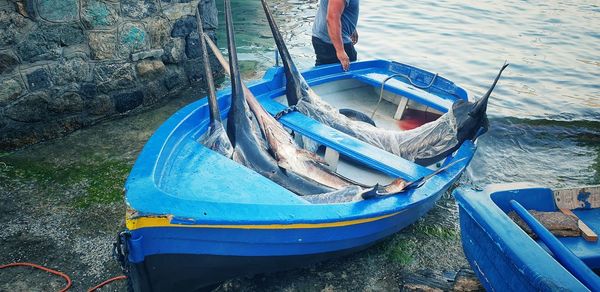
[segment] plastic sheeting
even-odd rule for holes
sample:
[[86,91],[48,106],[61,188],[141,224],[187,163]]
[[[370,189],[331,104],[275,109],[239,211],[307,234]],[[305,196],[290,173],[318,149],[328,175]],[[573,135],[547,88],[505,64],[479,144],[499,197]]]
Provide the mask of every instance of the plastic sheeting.
[[304,114],[322,123],[361,140],[411,161],[433,157],[451,149],[459,143],[457,136],[457,123],[452,109],[436,120],[425,124],[415,129],[404,131],[397,131],[378,128],[366,123],[352,120],[343,115],[335,108],[321,99],[311,90],[311,95],[309,100],[305,99],[300,100],[297,105],[297,109]]

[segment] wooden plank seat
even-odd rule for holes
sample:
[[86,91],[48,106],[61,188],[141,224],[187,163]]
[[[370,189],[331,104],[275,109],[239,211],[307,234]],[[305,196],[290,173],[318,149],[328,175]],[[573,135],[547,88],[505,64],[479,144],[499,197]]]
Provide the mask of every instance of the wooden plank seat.
[[[433,171],[427,168],[357,139],[321,123],[299,112],[291,112],[281,117],[279,121],[285,126],[292,130],[335,150],[344,155],[393,177],[400,177],[410,181],[421,178],[433,172]],[[269,98],[265,98],[260,100],[263,106],[271,115],[275,115],[287,107]]]

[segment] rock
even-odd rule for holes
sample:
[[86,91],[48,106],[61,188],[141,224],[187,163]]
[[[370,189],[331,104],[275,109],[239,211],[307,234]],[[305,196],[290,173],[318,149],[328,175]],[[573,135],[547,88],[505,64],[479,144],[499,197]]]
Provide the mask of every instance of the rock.
[[136,69],[139,77],[144,78],[154,78],[164,73],[165,71],[165,66],[162,61],[158,60],[144,60],[136,65]]
[[52,41],[47,41],[44,31],[36,28],[25,36],[23,41],[16,45],[15,49],[17,54],[21,59],[22,61],[29,62],[33,62],[41,60],[54,60],[58,58],[62,51],[58,42]]
[[141,105],[143,101],[143,93],[140,91],[133,91],[135,92],[130,92],[113,95],[113,99],[115,106],[116,111],[120,113],[124,113],[137,107]]
[[145,18],[153,15],[157,13],[159,8],[158,4],[156,0],[121,0],[122,14],[125,16],[137,19]]
[[482,285],[479,281],[477,277],[472,270],[462,269],[457,273],[455,278],[454,283],[452,290],[453,291],[469,292],[476,291],[486,291]]
[[204,72],[203,65],[200,59],[193,59],[195,60],[190,60],[184,63],[184,69],[190,83],[195,83],[201,81],[204,77]]
[[76,93],[72,92],[68,92],[58,97],[48,99],[48,110],[57,114],[76,113],[83,111],[83,101],[81,97]]
[[47,94],[44,92],[36,92],[24,97],[6,110],[6,115],[11,119],[16,121],[25,122],[37,122],[41,121],[45,119],[47,115]]
[[132,61],[137,61],[150,58],[158,59],[161,58],[164,53],[164,49],[156,49],[152,50],[136,53],[131,54],[131,57]]
[[85,37],[83,31],[79,26],[75,25],[62,25],[57,28],[60,34],[60,41],[62,46],[70,46],[83,43],[85,41]]
[[45,68],[40,67],[26,74],[27,84],[30,91],[35,91],[48,88],[52,86],[52,84],[50,80],[50,76]]
[[177,67],[171,67],[173,68],[168,68],[168,70],[165,78],[164,79],[164,83],[165,87],[169,90],[179,87],[185,84],[186,84],[185,76],[183,72]]
[[168,91],[162,82],[158,81],[149,82],[145,87],[144,92],[144,97],[143,106],[150,106],[158,103],[164,99],[168,95]]
[[118,52],[120,56],[125,57],[129,57],[131,53],[149,50],[150,47],[149,42],[149,38],[144,26],[142,23],[124,23],[119,29],[119,37]]
[[164,63],[171,64],[175,64],[179,63],[183,61],[185,56],[184,57],[185,40],[178,38],[172,38],[171,41],[164,45],[164,53],[162,57]]
[[172,3],[163,5],[163,13],[169,20],[174,21],[181,18],[188,16],[194,16],[196,12],[196,4],[188,2],[186,3]]
[[171,32],[171,36],[174,37],[185,37],[193,31],[197,31],[197,24],[196,20],[194,16],[186,16],[176,21]]
[[201,4],[200,3],[201,11],[201,16],[203,20],[203,26],[204,30],[216,30],[218,26],[218,11],[216,5],[216,0],[200,0]]
[[150,43],[152,48],[161,48],[164,44],[170,37],[171,23],[167,19],[160,17],[156,17],[154,18],[150,18],[145,21],[145,26],[148,32],[150,39]]
[[0,52],[0,74],[10,73],[16,68],[19,63],[18,59],[13,55],[7,52]]
[[111,112],[114,108],[113,99],[106,95],[101,94],[96,96],[92,99],[86,100],[85,103],[85,108],[87,112],[93,115],[105,115]]
[[98,91],[97,87],[95,83],[87,82],[85,82],[80,85],[80,92],[84,98],[88,99],[92,99],[97,96]]
[[78,83],[82,82],[88,78],[90,71],[90,63],[85,60],[81,58],[76,58],[69,60],[63,60],[50,66],[50,71],[55,85],[65,85],[69,83]]
[[104,29],[109,28],[114,25],[117,21],[119,16],[118,14],[119,8],[118,3],[107,3],[103,1],[95,0],[81,0],[82,9],[81,14],[82,19],[81,20],[84,26],[88,29]]
[[10,102],[14,100],[22,94],[24,90],[24,87],[19,77],[18,76],[14,76],[0,81],[0,106]]
[[53,22],[67,22],[77,20],[79,16],[79,4],[77,0],[37,0],[37,8],[40,17],[46,20]]
[[8,11],[0,10],[0,47],[9,46],[15,44],[20,35],[24,34],[31,21],[21,15]]
[[89,44],[90,48],[91,58],[97,60],[112,59],[116,51],[116,46],[117,42],[116,38],[116,34],[111,32],[89,32]]
[[185,51],[187,56],[189,59],[193,59],[201,57],[202,53],[201,54],[200,43],[199,34],[196,32],[191,32],[186,38],[186,47]]
[[130,87],[132,87],[135,79],[132,65],[129,63],[116,63],[114,64],[108,63],[97,64],[93,70],[93,77],[97,86],[99,91],[106,93],[119,89]]

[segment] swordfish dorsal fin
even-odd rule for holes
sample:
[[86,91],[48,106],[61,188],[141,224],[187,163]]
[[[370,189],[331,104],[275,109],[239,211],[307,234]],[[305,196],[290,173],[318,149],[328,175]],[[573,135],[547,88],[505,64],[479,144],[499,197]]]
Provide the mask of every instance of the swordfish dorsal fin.
[[309,86],[304,78],[300,73],[292,59],[290,54],[279,29],[274,19],[266,0],[261,0],[262,4],[280,55],[283,63],[286,77],[286,93],[288,104],[289,106],[297,104],[299,100],[308,97]]
[[505,68],[509,66],[509,64],[505,62],[503,66],[501,68],[493,83],[486,93],[482,98],[477,101],[476,101],[471,110],[469,113],[470,116],[475,117],[481,115],[485,113],[487,108],[489,98],[503,72]]

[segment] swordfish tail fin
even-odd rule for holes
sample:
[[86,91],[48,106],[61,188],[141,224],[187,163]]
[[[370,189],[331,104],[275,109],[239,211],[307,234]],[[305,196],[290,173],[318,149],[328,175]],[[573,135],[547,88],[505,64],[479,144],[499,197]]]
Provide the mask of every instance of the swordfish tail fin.
[[200,16],[199,7],[196,11],[196,17],[198,33],[200,38],[200,42],[202,54],[205,73],[206,79],[206,86],[208,90],[208,101],[210,117],[210,124],[213,128],[217,123],[221,123],[221,118],[216,96],[216,92],[211,68],[206,45],[206,42],[203,36],[204,33],[203,28],[203,21]]
[[274,19],[266,0],[261,0],[262,4],[276,44],[283,63],[286,77],[286,93],[288,104],[289,106],[296,105],[299,100],[307,96],[308,85],[306,81],[300,73],[292,59],[288,49],[284,41],[280,31]]
[[476,102],[472,109],[469,113],[470,116],[475,117],[479,115],[481,115],[485,113],[487,108],[489,98],[505,68],[509,66],[509,64],[505,62],[501,69],[500,70],[493,83],[489,89],[483,97]]

